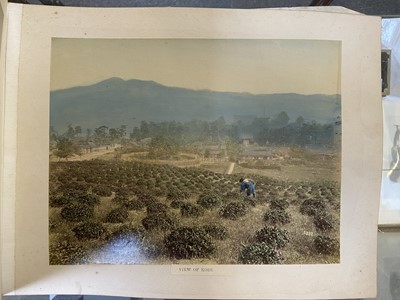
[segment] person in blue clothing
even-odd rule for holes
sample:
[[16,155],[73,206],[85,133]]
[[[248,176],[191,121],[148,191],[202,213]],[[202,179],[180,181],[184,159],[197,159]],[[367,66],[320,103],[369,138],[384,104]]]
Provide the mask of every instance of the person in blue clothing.
[[253,195],[254,198],[256,195],[255,182],[251,179],[243,179],[242,177],[239,181],[241,185],[240,186],[240,192],[246,191],[247,196]]

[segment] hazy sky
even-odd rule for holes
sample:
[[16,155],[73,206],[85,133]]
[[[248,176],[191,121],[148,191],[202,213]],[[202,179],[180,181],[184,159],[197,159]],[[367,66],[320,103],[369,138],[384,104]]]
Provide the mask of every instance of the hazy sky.
[[51,90],[63,89],[75,86],[89,85],[111,77],[119,77],[125,79],[151,80],[167,86],[237,92],[247,92],[255,94],[268,93],[334,94],[340,94],[340,83],[341,43],[334,41],[287,40],[218,40],[174,39],[128,39],[124,40],[110,39],[52,39]]

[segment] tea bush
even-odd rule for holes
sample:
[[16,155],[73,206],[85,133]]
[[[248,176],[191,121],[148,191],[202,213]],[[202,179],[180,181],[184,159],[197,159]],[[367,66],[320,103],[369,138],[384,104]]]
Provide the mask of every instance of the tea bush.
[[211,236],[201,227],[182,227],[172,231],[165,239],[164,243],[169,256],[179,259],[202,258],[208,257],[215,252],[216,247],[212,240]]
[[266,212],[264,216],[264,221],[266,221],[274,225],[280,224],[283,225],[290,223],[292,219],[290,214],[284,210],[280,209],[274,209]]
[[339,250],[339,243],[336,238],[331,238],[327,236],[318,235],[314,240],[314,245],[317,252],[317,253],[322,254],[334,254],[338,252]]
[[164,189],[160,187],[155,187],[154,189],[153,187],[152,194],[155,196],[164,196],[166,193],[166,189]]
[[224,240],[228,237],[228,233],[227,228],[222,225],[218,224],[212,224],[203,226],[204,231],[207,233],[213,238],[219,240]]
[[149,215],[142,220],[142,225],[143,225],[145,229],[150,231],[156,229],[164,230],[169,230],[175,228],[177,224],[177,222],[175,218],[166,214],[167,213],[156,213]]
[[200,195],[197,201],[197,205],[198,204],[205,208],[209,209],[220,206],[222,202],[222,200],[220,196],[214,193],[208,192],[209,193],[204,193]]
[[78,202],[89,205],[96,205],[100,203],[100,199],[99,196],[92,194],[86,194],[76,198],[77,202]]
[[93,186],[92,191],[95,194],[102,197],[107,197],[112,196],[112,192],[111,188],[105,185],[102,185],[101,184]]
[[151,205],[151,203],[156,202],[158,202],[157,198],[149,193],[147,192],[148,193],[139,192],[135,192],[137,199],[143,202],[147,205]]
[[103,236],[106,232],[106,230],[104,226],[100,223],[90,222],[86,222],[84,223],[79,225],[74,228],[73,231],[74,232],[76,237],[81,240],[94,239],[98,239]]
[[167,199],[170,200],[183,200],[187,198],[188,197],[187,193],[183,192],[182,190],[174,189],[169,189],[169,191],[167,193]]
[[278,191],[274,190],[270,190],[272,191],[269,191],[269,195],[272,196],[278,196]]
[[117,204],[121,204],[123,203],[129,199],[129,195],[124,193],[117,192],[112,200],[112,202],[116,203]]
[[228,191],[224,197],[227,200],[238,200],[242,199],[243,196],[238,192]]
[[280,229],[276,227],[271,227],[265,226],[265,227],[257,231],[255,237],[256,241],[260,243],[264,242],[272,247],[279,249],[281,249],[285,247],[289,242],[289,240],[288,231],[284,229]]
[[135,227],[129,224],[130,225],[123,224],[115,230],[112,233],[112,234],[108,237],[112,239],[113,238],[122,236],[127,235],[132,235],[136,236],[138,240],[141,240],[145,235],[145,231],[143,228],[139,227]]
[[254,207],[255,207],[257,203],[255,199],[251,197],[244,197],[243,202],[248,205]]
[[61,211],[61,217],[66,220],[72,222],[79,222],[88,220],[92,218],[94,214],[94,207],[86,204],[75,203],[71,203],[64,207]]
[[176,209],[181,207],[185,202],[181,200],[173,200],[170,204],[170,206],[171,208],[175,208]]
[[89,191],[90,185],[83,180],[77,181],[79,180],[73,180],[73,179],[63,183],[60,187],[61,188],[64,190],[71,190],[80,191],[84,193],[86,193]]
[[219,213],[222,217],[227,218],[233,220],[235,220],[246,214],[248,210],[247,206],[243,203],[241,202],[231,202],[222,207]]
[[283,260],[281,253],[276,249],[270,246],[264,242],[259,243],[255,243],[245,246],[240,252],[239,258],[239,262],[246,264],[281,264]]
[[108,223],[122,223],[126,221],[128,219],[129,215],[128,211],[124,208],[118,208],[109,212],[106,217],[105,221]]
[[285,199],[273,198],[270,202],[269,208],[270,207],[272,209],[279,209],[284,210],[288,208],[289,206],[289,202],[286,200]]
[[128,210],[140,210],[144,208],[145,207],[145,203],[142,201],[138,199],[133,199],[131,200],[127,199],[121,203],[123,207],[124,207]]
[[79,197],[87,194],[87,189],[83,190],[81,190],[73,188],[62,186],[59,189],[59,190],[62,194],[64,196],[68,197],[77,198]]
[[321,213],[321,211],[325,211],[327,208],[325,202],[318,200],[308,199],[303,201],[300,207],[300,211],[301,213],[309,216],[313,216],[319,213]]
[[325,232],[330,231],[334,229],[335,223],[333,216],[324,211],[320,213],[319,213],[314,216],[314,224],[316,227],[318,231]]
[[51,196],[49,199],[49,203],[50,207],[62,207],[74,201],[74,198],[73,198],[69,196],[59,195],[55,196]]
[[73,245],[73,244],[66,240],[61,241],[50,245],[49,251],[49,255],[50,265],[71,265],[83,262],[88,257],[86,249],[82,246]]
[[185,217],[198,217],[204,214],[204,209],[203,211],[202,207],[189,203],[185,203],[180,206],[181,215]]
[[147,211],[148,214],[157,213],[164,213],[167,211],[168,207],[166,204],[156,201],[152,202],[148,202],[146,203]]

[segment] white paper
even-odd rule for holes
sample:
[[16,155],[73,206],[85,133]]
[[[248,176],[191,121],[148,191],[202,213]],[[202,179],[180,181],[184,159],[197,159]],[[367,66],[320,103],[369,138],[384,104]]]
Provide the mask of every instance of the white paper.
[[[5,67],[5,36],[6,28],[5,24],[6,14],[6,2],[1,0],[0,5],[0,117],[0,145],[3,145],[4,137],[4,125],[3,121],[4,111],[4,101]],[[3,156],[3,150],[0,146],[0,163],[1,167],[4,163]],[[0,295],[2,295],[2,271],[0,271]],[[2,180],[0,183],[0,197],[2,197],[3,187]],[[2,205],[0,200],[0,219],[2,215]],[[0,230],[0,242],[2,239],[2,233]],[[0,258],[2,255],[2,251],[0,246]],[[3,169],[0,176],[3,177]]]
[[[18,101],[17,130],[11,126],[10,146],[17,137],[16,183],[11,176],[5,182],[11,189],[15,183],[16,197],[2,200],[7,203],[3,213],[12,226],[4,238],[12,240],[15,231],[15,249],[3,246],[2,263],[7,262],[3,270],[3,291],[10,294],[89,294],[159,298],[212,298],[289,299],[373,297],[376,292],[376,240],[381,172],[381,144],[380,51],[380,18],[348,14],[277,10],[167,9],[89,9],[23,6],[18,80],[14,78],[10,86],[19,92],[8,97],[5,103]],[[167,38],[250,39],[299,39],[336,40],[342,43],[342,70],[341,83],[343,132],[342,137],[341,257],[340,264],[323,265],[216,266],[217,276],[177,275],[171,266],[143,265],[106,265],[48,266],[48,136],[49,122],[50,54],[52,37],[75,38]],[[10,5],[10,17],[17,19],[22,6]],[[10,33],[18,30],[19,24],[10,22]],[[17,69],[18,59],[13,58],[10,66]],[[14,165],[8,165],[12,174]]]

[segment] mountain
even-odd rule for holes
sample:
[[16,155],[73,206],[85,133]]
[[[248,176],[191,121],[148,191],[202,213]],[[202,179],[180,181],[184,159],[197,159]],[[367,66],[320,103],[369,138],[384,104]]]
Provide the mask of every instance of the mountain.
[[59,132],[65,131],[69,123],[74,126],[79,125],[83,128],[95,128],[102,125],[110,127],[117,127],[121,125],[127,125],[128,129],[139,125],[141,121],[185,121],[198,120],[213,121],[222,116],[228,122],[233,121],[234,116],[243,115],[264,116],[271,117],[285,110],[293,122],[300,115],[307,121],[314,120],[319,123],[331,123],[341,114],[341,104],[340,95],[321,95],[279,94],[261,94],[257,95],[246,93],[220,92],[205,90],[194,90],[182,88],[164,86],[153,81],[125,80],[118,78],[111,78],[95,84],[50,92],[50,124]]

